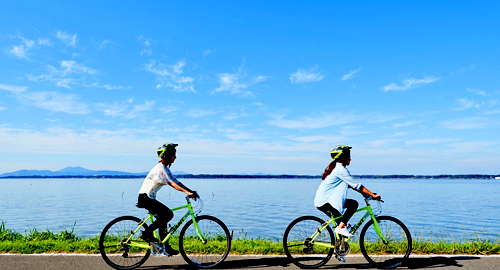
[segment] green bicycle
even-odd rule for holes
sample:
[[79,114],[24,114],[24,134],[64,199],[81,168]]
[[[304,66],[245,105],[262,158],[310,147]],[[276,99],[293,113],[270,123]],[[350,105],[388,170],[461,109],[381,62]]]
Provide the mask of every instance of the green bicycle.
[[[314,216],[303,216],[292,221],[285,231],[283,239],[284,250],[287,256],[293,263],[302,268],[317,268],[327,263],[333,255],[340,261],[345,261],[344,257],[350,253],[349,238],[338,234],[333,231],[330,224],[335,228],[337,218],[332,217],[331,219],[326,221]],[[367,218],[371,219],[363,228],[359,236],[359,244],[360,250],[367,261],[379,268],[394,268],[402,264],[403,261],[409,257],[412,249],[412,240],[410,232],[404,224],[399,220],[390,216],[377,216],[381,212],[380,201],[376,201],[379,212],[375,214],[369,201],[374,199],[371,196],[365,197],[366,207],[360,208],[355,212],[366,211],[365,213],[356,225],[350,229],[350,233],[354,234]]]
[[[169,228],[167,236],[161,240],[157,231],[154,232],[154,237],[158,239],[158,242],[147,243],[139,237],[141,230],[148,228],[148,221],[153,222],[154,215],[150,213],[142,220],[133,216],[124,216],[116,218],[106,225],[100,236],[99,247],[101,255],[107,264],[116,269],[133,269],[143,264],[149,257],[151,253],[157,256],[164,255],[169,256],[164,249],[164,243],[170,242],[173,248],[177,248],[184,259],[187,263],[195,267],[202,268],[208,268],[217,265],[225,260],[229,253],[231,246],[231,236],[228,229],[224,223],[215,217],[206,215],[198,216],[203,208],[203,203],[200,198],[196,199],[198,203],[195,210],[194,210],[189,197],[186,197],[187,204],[170,210],[175,211],[182,209],[188,209],[186,213],[174,226]],[[182,229],[178,235],[174,232],[189,218],[191,218]]]

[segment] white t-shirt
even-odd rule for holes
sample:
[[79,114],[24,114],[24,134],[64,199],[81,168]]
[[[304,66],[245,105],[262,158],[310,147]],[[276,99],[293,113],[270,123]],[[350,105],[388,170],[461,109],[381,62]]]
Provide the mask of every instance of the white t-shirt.
[[160,162],[154,167],[151,170],[146,177],[138,193],[140,194],[143,193],[147,194],[150,199],[156,199],[156,194],[159,189],[170,182],[180,183],[172,174],[169,168]]
[[327,203],[328,203],[342,214],[344,214],[344,210],[343,206],[345,202],[347,195],[348,188],[349,186],[358,190],[362,184],[354,179],[350,174],[346,167],[344,167],[341,163],[337,163],[333,171],[322,181],[317,190],[314,202],[314,207],[320,207]]

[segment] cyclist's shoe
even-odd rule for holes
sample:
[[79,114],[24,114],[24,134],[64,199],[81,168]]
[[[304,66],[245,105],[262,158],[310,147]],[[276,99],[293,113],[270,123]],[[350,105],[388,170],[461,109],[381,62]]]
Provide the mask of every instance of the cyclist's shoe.
[[146,233],[145,231],[141,231],[140,235],[139,233],[139,238],[140,238],[145,241],[148,242],[155,242],[159,241],[151,234],[153,233]]
[[165,252],[169,254],[171,256],[178,255],[179,253],[180,252],[176,250],[171,247],[170,244],[166,243],[164,247]]
[[172,256],[165,252],[165,249],[163,243],[151,243],[151,254],[156,257],[160,257],[164,256],[169,257]]
[[335,230],[335,232],[342,235],[347,237],[351,237],[353,236],[345,227],[343,228],[336,227]]

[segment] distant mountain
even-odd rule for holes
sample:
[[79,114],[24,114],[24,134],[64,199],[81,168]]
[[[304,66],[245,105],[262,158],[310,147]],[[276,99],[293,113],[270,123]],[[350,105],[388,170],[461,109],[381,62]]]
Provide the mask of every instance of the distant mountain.
[[[100,171],[91,170],[81,167],[78,166],[74,167],[67,167],[62,169],[58,171],[42,170],[21,170],[13,172],[1,174],[0,177],[9,177],[13,176],[17,177],[36,176],[93,176],[97,175],[102,176],[121,176],[119,175],[134,176],[147,175],[148,172],[138,173],[132,173],[119,171],[99,170]],[[183,175],[190,174],[185,172],[180,171],[176,171],[172,173],[175,175]]]

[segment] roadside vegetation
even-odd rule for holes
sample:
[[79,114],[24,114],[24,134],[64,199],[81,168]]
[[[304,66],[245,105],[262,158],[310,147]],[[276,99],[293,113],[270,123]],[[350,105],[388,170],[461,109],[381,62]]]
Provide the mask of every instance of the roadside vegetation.
[[[56,232],[47,230],[29,229],[24,233],[20,233],[6,227],[5,221],[0,224],[0,253],[14,253],[25,254],[48,253],[78,253],[99,254],[99,236],[91,237],[80,237],[76,235],[75,229]],[[413,247],[412,254],[454,254],[485,255],[500,254],[500,239],[481,239],[478,237],[468,240],[457,240],[453,242],[442,240],[431,241],[418,239],[413,239]],[[247,239],[241,235],[232,241],[231,254],[252,254],[275,255],[284,255],[282,242],[278,240],[262,239]],[[354,240],[351,244],[351,254],[361,254],[357,243]],[[378,247],[374,246],[373,250],[383,250],[383,247]],[[178,246],[172,242],[172,246]]]

